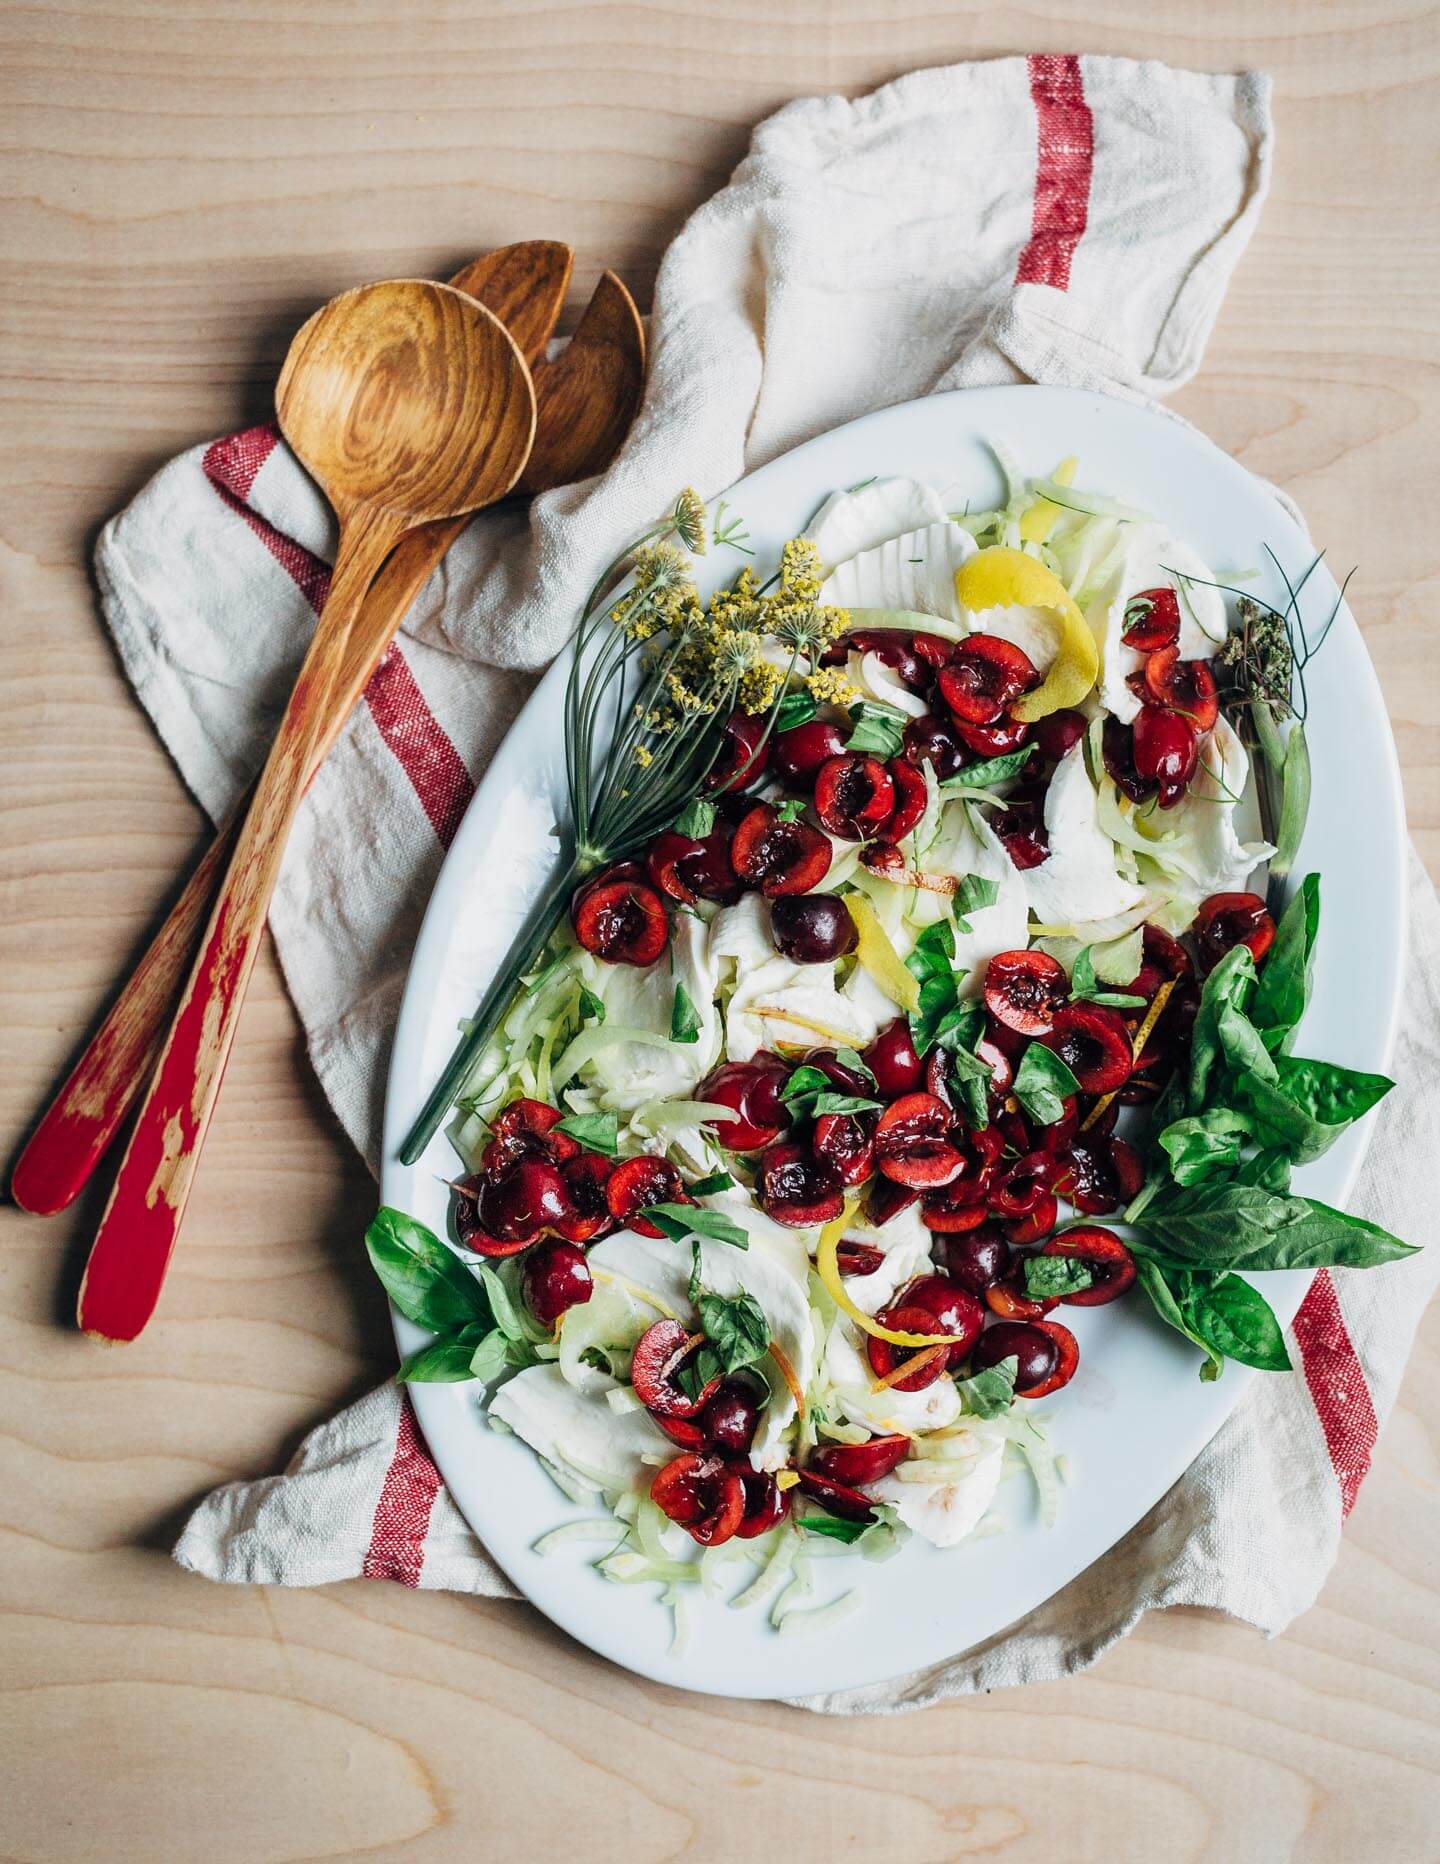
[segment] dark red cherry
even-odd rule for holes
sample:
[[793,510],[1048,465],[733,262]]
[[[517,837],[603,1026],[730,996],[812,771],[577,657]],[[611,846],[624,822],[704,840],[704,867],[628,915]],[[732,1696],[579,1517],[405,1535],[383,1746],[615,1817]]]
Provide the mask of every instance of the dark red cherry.
[[497,1174],[487,1174],[477,1203],[481,1225],[490,1235],[508,1240],[533,1239],[546,1229],[556,1226],[574,1213],[566,1182],[559,1168],[547,1159],[529,1157],[520,1159]]
[[664,831],[654,840],[646,856],[646,866],[650,879],[660,892],[679,902],[693,904],[699,897],[727,904],[739,897],[741,887],[730,861],[731,829],[722,823],[702,839],[689,838],[673,830]]
[[1143,1167],[1137,1151],[1124,1140],[1091,1132],[1077,1136],[1068,1151],[1066,1179],[1060,1190],[1078,1211],[1091,1215],[1108,1214],[1131,1202],[1139,1193],[1144,1179]]
[[644,1154],[620,1161],[606,1183],[607,1205],[616,1224],[642,1235],[659,1238],[663,1232],[639,1214],[644,1208],[665,1203],[688,1203],[692,1201],[675,1167],[663,1158]]
[[1031,728],[1027,723],[1003,717],[988,725],[968,724],[957,718],[955,728],[963,743],[978,758],[985,759],[1010,753],[1020,748],[1029,738]]
[[851,1239],[845,1239],[838,1244],[836,1252],[837,1265],[843,1277],[865,1277],[878,1271],[884,1264],[884,1252],[877,1248]]
[[675,1377],[680,1367],[699,1347],[702,1336],[689,1333],[678,1320],[663,1319],[652,1324],[637,1342],[632,1356],[631,1377],[636,1394],[651,1413],[664,1418],[695,1419],[720,1387],[720,1377],[715,1375],[693,1399],[682,1390]]
[[1102,731],[1102,759],[1106,772],[1123,795],[1135,802],[1144,801],[1155,793],[1155,784],[1139,775],[1135,763],[1132,727],[1112,716],[1106,716]]
[[988,1327],[980,1337],[971,1359],[972,1372],[987,1370],[1012,1357],[1018,1361],[1015,1388],[1018,1394],[1031,1395],[1050,1379],[1058,1367],[1060,1357],[1058,1343],[1036,1322],[1000,1321]]
[[895,673],[900,682],[912,691],[919,691],[927,684],[933,670],[933,663],[923,658],[916,650],[912,636],[900,630],[861,629],[853,631],[846,637],[846,648],[861,654],[873,653],[882,664]]
[[1211,971],[1224,955],[1237,944],[1245,944],[1258,964],[1268,952],[1275,936],[1275,923],[1259,896],[1248,891],[1213,894],[1201,905],[1195,921],[1194,932],[1201,970]]
[[1032,728],[1032,735],[1040,757],[1051,763],[1059,763],[1084,736],[1088,728],[1088,722],[1082,712],[1068,708],[1062,708],[1041,718]]
[[844,1209],[843,1181],[834,1166],[798,1145],[782,1143],[771,1146],[761,1157],[756,1189],[763,1210],[774,1220],[790,1227],[803,1228],[832,1222]]
[[1069,977],[1056,959],[1038,950],[1016,950],[999,953],[988,962],[983,987],[984,1004],[1000,1024],[1028,1036],[1046,1035],[1069,994]]
[[651,1485],[650,1497],[669,1519],[681,1525],[700,1545],[713,1546],[723,1544],[735,1535],[744,1519],[746,1498],[741,1473],[718,1457],[683,1452],[658,1472]]
[[941,669],[936,681],[942,698],[960,723],[975,725],[994,724],[1017,698],[1040,684],[1041,675],[1022,649],[998,636],[980,633],[969,636],[956,650],[949,664]]
[[816,1157],[833,1168],[844,1186],[853,1186],[864,1182],[873,1173],[873,1114],[825,1114],[817,1117],[811,1140],[812,1149]]
[[771,745],[771,768],[790,786],[807,785],[824,762],[845,752],[845,735],[837,725],[828,721],[815,719],[775,735]]
[[557,1222],[555,1228],[562,1238],[573,1244],[587,1243],[608,1232],[614,1225],[606,1196],[606,1186],[617,1161],[598,1153],[582,1152],[560,1168],[573,1206],[573,1215]]
[[706,790],[738,790],[746,788],[764,772],[770,755],[770,742],[765,736],[767,718],[765,714],[755,715],[736,710],[725,722],[721,749],[705,781]]
[[1112,1092],[1124,1085],[1131,1072],[1133,1054],[1130,1033],[1118,1011],[1091,1003],[1069,1005],[1056,1013],[1051,1031],[1040,1039],[1066,1063],[1083,1092],[1096,1095]]
[[863,1059],[875,1078],[877,1095],[888,1100],[913,1092],[920,1087],[923,1077],[922,1063],[916,1053],[907,1019],[900,1017],[885,1027],[864,1051]]
[[1060,1163],[1050,1152],[1036,1150],[1012,1162],[990,1191],[988,1201],[991,1212],[1000,1219],[1010,1221],[1033,1216],[1056,1185],[1061,1173]]
[[931,764],[938,780],[943,781],[958,774],[969,760],[966,749],[953,722],[930,713],[907,724],[903,736],[903,757],[917,769],[927,762]]
[[784,820],[773,806],[762,804],[748,812],[737,824],[731,846],[731,860],[738,876],[770,898],[809,893],[824,879],[832,860],[831,844],[825,834],[803,820]]
[[780,1489],[774,1475],[740,1464],[738,1470],[744,1496],[744,1506],[741,1523],[736,1530],[736,1537],[744,1539],[755,1538],[769,1532],[788,1515],[790,1505],[788,1493]]
[[1145,686],[1154,703],[1184,715],[1198,734],[1212,730],[1218,718],[1219,707],[1216,683],[1208,662],[1201,660],[1181,660],[1178,647],[1172,646],[1152,652],[1145,664]]
[[849,754],[832,758],[820,767],[815,779],[814,806],[822,824],[833,835],[843,840],[860,841],[876,835],[895,809],[895,786],[884,764],[869,756]]
[[772,930],[775,944],[780,953],[798,964],[816,964],[834,961],[854,950],[859,940],[856,926],[843,900],[837,896],[822,894],[801,894],[776,898],[771,909]]
[[864,1523],[873,1522],[876,1518],[868,1498],[862,1492],[823,1474],[812,1466],[797,1471],[800,1493],[819,1504],[825,1511],[838,1518]]
[[553,1241],[533,1250],[525,1261],[522,1284],[525,1299],[536,1319],[544,1326],[553,1327],[562,1314],[572,1307],[589,1301],[593,1291],[593,1281],[584,1253],[570,1242]]
[[1144,782],[1158,786],[1158,801],[1161,808],[1172,808],[1183,798],[1198,766],[1199,743],[1194,728],[1184,715],[1146,704],[1134,720],[1132,745],[1135,770]]
[[[912,1392],[924,1389],[944,1375],[948,1361],[948,1348],[938,1341],[934,1347],[901,1346],[871,1335],[865,1341],[868,1362],[877,1379],[889,1379],[895,1369],[913,1360],[913,1370],[892,1382],[896,1391]],[[887,1328],[924,1337],[938,1335],[944,1331],[928,1308],[921,1306],[907,1307],[896,1302],[882,1309],[876,1319]]]
[[946,1364],[953,1369],[967,1358],[985,1322],[985,1308],[980,1300],[946,1275],[932,1274],[920,1277],[908,1284],[896,1298],[896,1305],[905,1310],[923,1308],[934,1317],[934,1331],[954,1336],[955,1340],[947,1356]]
[[1059,1215],[1058,1197],[1052,1192],[1046,1192],[1025,1215],[1004,1223],[1006,1239],[1013,1245],[1019,1247],[1031,1245],[1044,1239],[1055,1229]]
[[1011,1265],[1012,1253],[1009,1244],[994,1224],[984,1223],[966,1233],[943,1236],[936,1248],[937,1259],[952,1281],[973,1296],[982,1297],[987,1289],[1005,1275]]
[[743,1152],[760,1150],[774,1142],[790,1122],[790,1114],[780,1095],[791,1073],[790,1065],[778,1056],[762,1050],[747,1063],[724,1063],[702,1082],[697,1091],[700,1100],[728,1107],[739,1117],[732,1121],[716,1120],[707,1127],[717,1142],[727,1150]]
[[507,1104],[493,1120],[491,1138],[482,1155],[482,1169],[493,1174],[524,1156],[543,1157],[562,1167],[580,1153],[579,1143],[568,1135],[554,1130],[564,1116],[558,1108],[533,1098],[520,1097]]
[[874,1228],[882,1228],[919,1200],[920,1192],[902,1185],[887,1177],[877,1176],[871,1183],[865,1198],[866,1221]]
[[883,827],[884,837],[893,842],[901,841],[914,830],[922,818],[927,800],[926,786],[922,773],[903,758],[896,758],[886,766],[894,789],[895,804],[893,812]]
[[911,1439],[902,1433],[876,1437],[859,1444],[825,1444],[812,1454],[807,1468],[847,1487],[860,1488],[879,1480],[894,1470],[905,1458],[909,1450]]
[[571,901],[571,919],[577,937],[583,948],[607,962],[646,966],[655,962],[664,950],[668,934],[668,923],[661,895],[641,877],[643,870],[631,862],[604,871],[578,888]]
[[737,1380],[731,1379],[725,1381],[704,1406],[698,1421],[708,1443],[727,1456],[739,1457],[748,1454],[759,1420],[759,1406],[754,1392]]
[[1139,995],[1150,1001],[1164,982],[1185,980],[1193,974],[1193,964],[1184,947],[1172,936],[1157,926],[1146,924],[1143,929],[1142,966],[1133,979],[1114,987],[1121,994]]
[[940,1099],[927,1093],[912,1093],[895,1100],[881,1114],[876,1127],[874,1143],[875,1162],[881,1174],[908,1188],[921,1191],[947,1184],[965,1169],[965,1157],[951,1140],[952,1112]]
[[1139,592],[1127,601],[1121,638],[1124,645],[1138,652],[1147,653],[1174,646],[1179,636],[1181,621],[1177,591],[1174,587],[1160,586]]

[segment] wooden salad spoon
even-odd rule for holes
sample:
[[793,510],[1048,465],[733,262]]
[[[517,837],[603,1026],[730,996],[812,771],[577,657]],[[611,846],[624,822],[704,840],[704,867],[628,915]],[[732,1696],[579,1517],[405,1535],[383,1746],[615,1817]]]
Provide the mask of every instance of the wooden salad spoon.
[[91,1251],[79,1296],[78,1321],[85,1331],[113,1341],[134,1339],[154,1310],[181,1224],[290,829],[316,758],[361,694],[376,645],[364,637],[363,598],[392,548],[416,525],[466,514],[504,494],[519,479],[534,440],[535,402],[528,366],[503,325],[479,303],[452,288],[424,281],[391,281],[348,292],[317,311],[293,340],[276,391],[281,432],[330,500],[341,526],[331,587],[269,757],[261,772],[195,963],[164,1041]]
[[[536,437],[520,489],[536,494],[605,470],[629,430],[643,393],[645,358],[643,327],[631,295],[614,273],[604,273],[569,345],[551,362],[544,357],[571,278],[572,250],[559,242],[529,241],[496,250],[465,267],[449,281],[504,321],[531,366],[537,401]],[[171,1008],[187,974],[242,819],[243,807],[219,829],[131,975],[36,1126],[14,1168],[10,1189],[18,1207],[35,1214],[52,1214],[68,1206],[86,1185],[150,1075]],[[420,526],[401,540],[365,597],[361,618],[371,642],[379,640],[387,614],[399,622],[468,521],[461,517]],[[331,747],[319,746],[315,768]]]

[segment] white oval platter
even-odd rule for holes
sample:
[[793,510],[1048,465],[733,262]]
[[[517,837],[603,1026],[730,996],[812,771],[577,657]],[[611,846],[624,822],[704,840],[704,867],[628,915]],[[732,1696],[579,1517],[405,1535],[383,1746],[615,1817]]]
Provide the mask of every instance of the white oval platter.
[[[678,1687],[737,1696],[791,1697],[855,1687],[914,1670],[974,1646],[1033,1610],[1110,1549],[1182,1475],[1259,1375],[1232,1363],[1215,1385],[1198,1381],[1197,1354],[1132,1299],[1101,1310],[1072,1310],[1083,1358],[1073,1385],[1044,1405],[1072,1472],[1054,1528],[1040,1528],[1027,1477],[1005,1483],[996,1506],[1009,1531],[940,1551],[914,1539],[883,1565],[848,1555],[816,1562],[816,1602],[860,1586],[864,1605],[827,1635],[778,1637],[764,1609],[729,1611],[723,1597],[695,1601],[684,1654],[670,1654],[671,1619],[654,1586],[616,1586],[591,1570],[597,1547],[570,1543],[544,1558],[531,1550],[544,1531],[591,1512],[565,1501],[524,1443],[487,1428],[477,1385],[421,1385],[410,1388],[424,1435],[457,1505],[515,1586],[564,1630],[618,1664]],[[999,440],[1032,475],[1078,454],[1080,483],[1151,511],[1224,575],[1259,569],[1246,587],[1283,606],[1284,593],[1265,546],[1293,573],[1309,564],[1314,547],[1268,489],[1201,435],[1169,417],[1099,395],[1036,386],[950,392],[877,412],[812,440],[743,480],[726,496],[764,566],[833,490],[887,474],[933,482],[956,509],[992,507],[1001,491],[986,440]],[[563,655],[532,696],[482,781],[440,873],[417,944],[398,1026],[386,1104],[382,1199],[447,1235],[447,1188],[457,1162],[442,1134],[413,1168],[398,1162],[399,1145],[549,872],[565,788],[560,714],[568,655]],[[1367,1070],[1385,1070],[1397,1025],[1404,946],[1405,831],[1397,759],[1378,683],[1353,616],[1344,608],[1308,677],[1314,797],[1297,872],[1320,871],[1324,902],[1314,998],[1303,1029],[1303,1051]],[[1343,1206],[1367,1146],[1368,1118],[1299,1176],[1297,1189]],[[1283,1323],[1294,1315],[1309,1276],[1289,1273],[1265,1277],[1265,1290]],[[1339,593],[1322,565],[1305,589],[1306,614],[1324,618]],[[721,548],[702,562],[711,586],[731,579],[743,560]],[[422,1330],[395,1316],[402,1354],[424,1342]]]

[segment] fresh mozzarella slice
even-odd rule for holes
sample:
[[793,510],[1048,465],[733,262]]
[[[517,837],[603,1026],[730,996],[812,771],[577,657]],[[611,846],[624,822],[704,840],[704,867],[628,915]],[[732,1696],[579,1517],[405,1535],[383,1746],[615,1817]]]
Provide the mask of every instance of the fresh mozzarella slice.
[[887,540],[836,565],[819,592],[822,603],[853,609],[902,610],[941,618],[960,627],[967,618],[956,597],[955,574],[978,550],[973,539],[963,528],[946,519]]
[[[783,1353],[802,1392],[814,1378],[816,1356],[805,1279],[766,1250],[740,1250],[726,1243],[700,1242],[700,1277],[706,1291],[727,1297],[749,1292],[764,1312],[774,1345]],[[588,1258],[592,1268],[620,1280],[628,1289],[648,1291],[670,1312],[688,1317],[693,1311],[687,1294],[693,1255],[689,1246],[623,1232],[592,1247]],[[777,1377],[751,1452],[758,1467],[775,1468],[784,1463],[786,1454],[781,1438],[797,1411],[787,1383]]]
[[668,954],[647,967],[603,963],[587,956],[583,969],[587,984],[605,1003],[608,1022],[669,1035],[677,984],[683,986],[700,1023],[696,1042],[657,1045],[624,1043],[600,1049],[585,1070],[585,1079],[599,1090],[609,1107],[631,1112],[650,1099],[684,1099],[720,1057],[721,1022],[715,1006],[717,972],[708,929],[699,919],[683,914],[675,919]]
[[845,1237],[883,1252],[884,1263],[870,1275],[846,1277],[845,1290],[864,1313],[874,1316],[913,1278],[931,1272],[932,1235],[923,1223],[918,1205],[911,1205],[880,1227],[854,1222],[846,1228]]
[[712,961],[733,959],[740,974],[756,965],[767,962],[776,955],[769,906],[758,892],[746,892],[734,905],[723,908],[715,916],[709,928],[709,954]]
[[969,973],[960,989],[972,994],[978,987],[990,958],[1001,951],[1023,948],[1027,942],[1029,899],[1025,876],[1017,871],[992,828],[977,811],[972,814],[960,800],[945,804],[938,835],[923,863],[927,872],[962,878],[973,875],[994,881],[999,892],[991,906],[975,909],[966,915],[971,932],[956,931],[956,966]]
[[832,567],[889,539],[948,518],[944,501],[932,487],[904,477],[878,479],[853,491],[834,493],[822,506],[805,533],[818,549],[823,564]]
[[862,654],[851,651],[847,657],[847,676],[861,696],[892,707],[912,718],[923,717],[929,708],[925,700],[908,689],[891,669],[872,650]]
[[491,1396],[488,1414],[506,1425],[542,1457],[588,1484],[609,1491],[628,1490],[651,1470],[641,1459],[648,1455],[665,1461],[674,1448],[643,1410],[617,1414],[610,1409],[603,1390],[580,1390],[566,1382],[557,1364],[544,1364],[520,1371]]
[[[962,1434],[946,1443],[947,1456],[956,1456],[956,1473],[925,1482],[908,1482],[900,1475],[905,1465],[870,1486],[875,1499],[895,1505],[898,1519],[938,1547],[951,1547],[971,1533],[989,1509],[1001,1478],[1005,1438],[976,1421]],[[970,1447],[973,1453],[961,1457],[959,1450]],[[926,1455],[925,1445],[916,1446],[921,1457]]]
[[1058,654],[1062,630],[1060,619],[1051,609],[1016,605],[975,612],[963,611],[969,621],[971,632],[994,635],[1022,649],[1042,675],[1048,674]]
[[824,1369],[832,1389],[832,1398],[843,1416],[880,1434],[900,1433],[914,1436],[950,1425],[961,1414],[961,1401],[953,1380],[942,1376],[920,1391],[905,1392],[890,1388],[876,1390],[872,1371],[861,1347],[858,1331],[842,1316],[831,1328],[825,1351]]
[[835,963],[800,965],[774,955],[769,961],[747,972],[742,968],[726,1009],[726,1046],[730,1060],[748,1060],[760,1049],[787,1043],[805,1047],[839,1044],[863,1049],[894,1016],[894,1005],[887,1006],[891,1014],[881,1019],[866,1005],[835,985]]
[[1213,586],[1214,572],[1186,545],[1158,525],[1138,526],[1110,588],[1092,604],[1087,617],[1100,643],[1102,662],[1100,696],[1103,707],[1127,724],[1137,716],[1142,702],[1128,688],[1128,676],[1142,667],[1146,656],[1122,644],[1127,602],[1144,590],[1159,587],[1177,588],[1181,622],[1178,644],[1181,659],[1209,659],[1224,642],[1228,626],[1222,593]]
[[1043,924],[1068,925],[1106,919],[1128,911],[1143,899],[1143,890],[1119,874],[1116,848],[1097,821],[1097,797],[1085,765],[1083,739],[1059,762],[1047,792],[1044,814],[1050,849],[1048,860],[1023,874],[1032,915]]

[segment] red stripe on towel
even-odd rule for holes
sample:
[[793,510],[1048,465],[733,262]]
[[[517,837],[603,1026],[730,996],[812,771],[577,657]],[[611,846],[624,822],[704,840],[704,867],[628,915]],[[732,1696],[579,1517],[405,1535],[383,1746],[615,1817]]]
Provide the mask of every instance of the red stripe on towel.
[[1041,283],[1063,290],[1068,288],[1072,258],[1086,227],[1094,151],[1093,116],[1085,100],[1080,58],[1072,55],[1031,55],[1028,60],[1030,90],[1036,116],[1038,152],[1031,236],[1019,259],[1014,283]]
[[418,1587],[424,1562],[424,1546],[441,1479],[421,1436],[407,1395],[402,1397],[395,1449],[385,1475],[362,1568],[362,1577],[394,1580],[411,1588]]
[[1348,1516],[1369,1467],[1378,1435],[1378,1422],[1364,1373],[1344,1321],[1335,1287],[1328,1270],[1318,1270],[1292,1325],[1304,1374],[1329,1450],[1341,1497],[1342,1516]]
[[[474,791],[474,784],[451,740],[432,712],[398,644],[392,645],[366,687],[365,698],[379,732],[406,775],[442,846],[448,847]],[[203,469],[220,498],[246,522],[317,612],[322,608],[329,588],[330,567],[264,519],[245,502],[260,469],[280,439],[278,429],[267,424],[215,441],[204,456]]]

